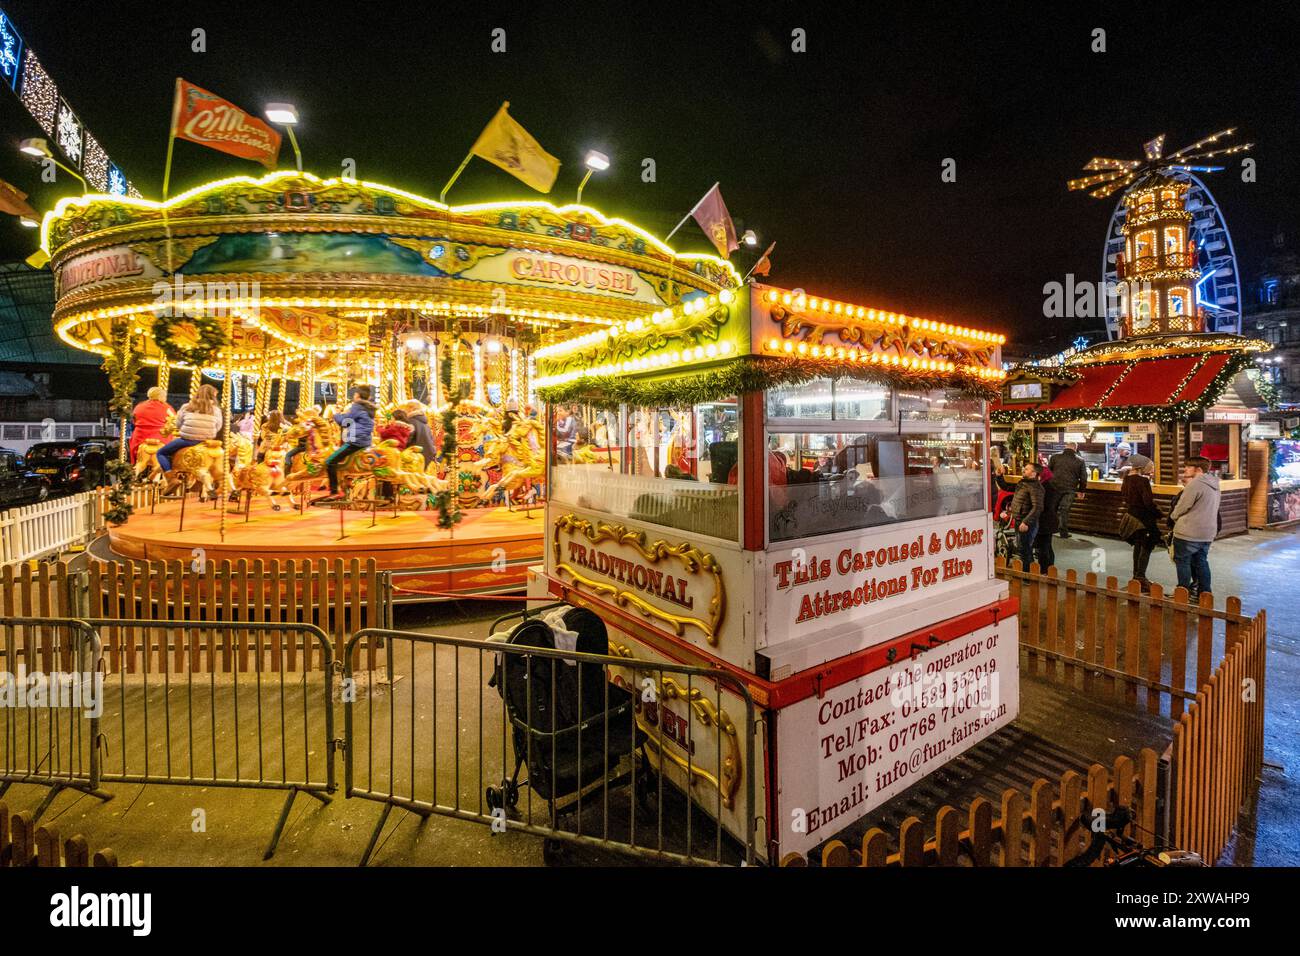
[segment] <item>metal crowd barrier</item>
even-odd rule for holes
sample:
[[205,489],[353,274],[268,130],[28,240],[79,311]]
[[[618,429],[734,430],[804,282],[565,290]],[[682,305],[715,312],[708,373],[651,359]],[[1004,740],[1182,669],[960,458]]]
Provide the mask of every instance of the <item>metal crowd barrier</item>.
[[[754,708],[745,685],[724,671],[506,643],[383,629],[357,631],[344,654],[345,794],[381,802],[384,808],[360,863],[369,862],[394,806],[425,817],[440,815],[486,824],[498,835],[516,831],[660,862],[724,865],[755,860]],[[657,679],[653,686],[671,688],[672,698],[687,702],[684,715],[674,715],[672,735],[689,743],[678,760],[692,786],[686,796],[666,782],[657,762],[670,746],[652,691],[640,685]],[[389,685],[385,692],[361,694],[352,669],[355,648],[366,639],[380,639],[387,655]],[[745,711],[743,733],[720,720],[723,686],[736,695]],[[728,804],[740,796],[741,839],[723,833],[725,774]],[[692,761],[710,742],[717,756],[712,777]],[[565,689],[575,691],[576,709],[560,700]],[[500,691],[504,685],[513,688],[509,705]],[[614,672],[623,674],[622,686],[610,682]],[[723,733],[729,736],[725,769]]]
[[13,783],[36,784],[51,788],[33,815],[37,821],[62,789],[74,789],[106,800],[112,796],[100,788],[101,771],[96,743],[100,727],[102,662],[100,642],[94,627],[84,620],[46,617],[0,617],[0,786],[1,798]]
[[[333,696],[334,659],[329,637],[317,626],[298,622],[164,621],[142,619],[86,619],[108,637],[107,644],[122,664],[105,682],[105,709],[101,739],[100,779],[105,782],[223,787],[288,791],[264,858],[273,855],[297,794],[305,793],[327,804],[336,788]],[[291,669],[283,664],[292,659],[310,660],[314,644],[321,669]]]

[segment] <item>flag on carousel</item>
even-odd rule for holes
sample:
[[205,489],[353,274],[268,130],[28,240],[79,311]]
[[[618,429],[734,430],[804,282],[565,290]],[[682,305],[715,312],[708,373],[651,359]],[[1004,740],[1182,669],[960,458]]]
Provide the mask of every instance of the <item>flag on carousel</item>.
[[760,258],[750,270],[750,275],[766,276],[770,273],[771,267],[770,256],[777,242],[773,241]]
[[37,211],[26,202],[27,194],[5,181],[0,180],[0,211],[11,215],[33,219],[40,219]]
[[729,253],[739,248],[734,225],[720,192],[720,185],[716,183],[692,209],[691,214],[717,250],[720,256],[725,259],[729,258]]
[[282,135],[267,123],[251,115],[229,102],[178,77],[172,117],[171,136],[200,144],[242,158],[254,160],[272,170],[277,164]]
[[545,151],[536,140],[515,120],[507,112],[509,105],[507,100],[483,130],[471,149],[470,153],[490,162],[542,193],[549,193],[555,181],[561,162]]

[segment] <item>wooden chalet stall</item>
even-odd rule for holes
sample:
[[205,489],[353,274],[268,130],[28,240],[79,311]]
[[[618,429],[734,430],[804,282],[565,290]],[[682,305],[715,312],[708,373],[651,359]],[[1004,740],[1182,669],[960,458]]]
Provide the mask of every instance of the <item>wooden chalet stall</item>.
[[[769,858],[812,848],[1014,718],[1018,707],[1016,605],[994,573],[986,478],[986,401],[998,394],[1000,335],[750,284],[737,291],[697,296],[646,318],[576,338],[555,337],[538,351],[538,393],[554,406],[577,406],[583,421],[573,447],[550,455],[546,584],[551,596],[593,609],[608,624],[615,652],[633,658],[720,668],[741,681],[755,703],[755,752],[743,753],[745,701],[726,685],[659,688],[657,707],[642,709],[638,720],[663,727],[659,764],[667,778],[738,836],[757,817],[759,853]],[[755,778],[755,806],[746,806],[741,780]],[[654,672],[621,675],[641,688]]]
[[1258,413],[1245,405],[1254,391],[1244,370],[1264,344],[1229,334],[1203,333],[1142,337],[1102,344],[1070,356],[1060,365],[1024,365],[1011,370],[992,409],[992,444],[1010,452],[1018,482],[1018,467],[1028,460],[1048,460],[1069,444],[1074,445],[1090,471],[1086,490],[1070,511],[1070,531],[1114,536],[1125,511],[1120,493],[1125,450],[1154,460],[1153,495],[1164,513],[1181,490],[1179,473],[1189,457],[1208,457],[1221,478],[1221,537],[1246,532],[1248,524],[1247,442],[1242,439],[1242,426],[1256,420]]

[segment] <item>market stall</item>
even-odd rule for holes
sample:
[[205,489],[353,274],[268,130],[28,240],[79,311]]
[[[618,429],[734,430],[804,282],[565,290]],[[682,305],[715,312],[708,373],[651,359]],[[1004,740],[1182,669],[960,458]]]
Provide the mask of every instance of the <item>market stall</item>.
[[[583,206],[518,201],[453,207],[391,187],[284,171],[215,181],[164,201],[94,195],[63,199],[42,223],[42,238],[56,282],[55,331],[69,345],[101,355],[116,386],[130,399],[153,369],[177,406],[206,382],[219,388],[227,425],[233,412],[251,409],[260,429],[271,410],[284,414],[285,428],[247,438],[231,428],[171,471],[224,499],[226,490],[244,495],[239,515],[167,501],[111,530],[111,547],[120,558],[186,560],[200,547],[211,559],[375,559],[396,574],[399,599],[517,590],[543,551],[540,522],[528,512],[545,498],[542,406],[536,396],[536,346],[542,334],[562,329],[586,336],[740,284],[733,267],[712,255],[678,255],[646,231]],[[343,500],[317,509],[303,504],[323,490],[326,458],[347,439],[334,419],[359,384],[372,390],[375,432],[341,467]],[[146,450],[137,467],[140,481],[163,477],[150,459],[162,440]],[[399,411],[420,428],[380,430],[400,420]]]
[[[590,336],[551,335],[538,351],[538,393],[551,404],[576,405],[586,421],[603,420],[614,447],[586,455],[554,455],[550,468],[544,589],[552,596],[596,611],[610,628],[615,652],[635,659],[719,667],[742,680],[758,706],[754,753],[742,753],[744,707],[731,691],[700,687],[699,701],[721,701],[702,740],[650,732],[657,765],[707,813],[721,800],[723,827],[742,835],[747,815],[761,817],[764,856],[809,849],[1015,718],[1018,705],[1016,606],[993,573],[991,528],[986,508],[986,405],[1002,380],[996,334],[751,284],[738,291],[694,296],[676,308]],[[679,732],[693,703],[684,688],[659,688],[657,710],[643,709],[638,718],[649,731],[657,719]],[[744,806],[743,775],[755,776],[758,806]],[[628,672],[619,678],[640,687],[654,675]]]
[[[1069,513],[1070,531],[1115,535],[1124,513],[1120,490],[1128,456],[1139,454],[1155,461],[1154,498],[1165,513],[1178,493],[1181,469],[1190,457],[1206,457],[1221,478],[1221,536],[1246,532],[1250,485],[1242,427],[1258,417],[1254,407],[1260,401],[1245,371],[1268,344],[1232,334],[1206,331],[1204,307],[1196,294],[1201,278],[1195,252],[1189,245],[1188,184],[1165,171],[1157,148],[1147,163],[1074,181],[1072,189],[1100,185],[1098,195],[1132,182],[1124,197],[1123,249],[1116,259],[1121,338],[1068,354],[1063,360],[1024,364],[1011,369],[991,412],[994,444],[1003,446],[1017,466],[1033,460],[1046,464],[1067,445],[1074,445],[1087,466],[1088,481]],[[1105,168],[1106,160],[1093,160],[1088,169]]]
[[1258,415],[1243,405],[1237,389],[1250,387],[1244,372],[1261,344],[1232,335],[1151,336],[1103,344],[1068,357],[1061,366],[1024,365],[1011,370],[998,400],[992,405],[992,443],[1007,450],[1016,467],[1031,459],[1045,463],[1072,444],[1088,469],[1087,487],[1070,511],[1070,531],[1114,535],[1124,512],[1119,493],[1128,456],[1143,455],[1156,463],[1152,492],[1164,512],[1180,491],[1180,470],[1189,457],[1207,457],[1221,477],[1221,536],[1246,532],[1249,485],[1242,428]]

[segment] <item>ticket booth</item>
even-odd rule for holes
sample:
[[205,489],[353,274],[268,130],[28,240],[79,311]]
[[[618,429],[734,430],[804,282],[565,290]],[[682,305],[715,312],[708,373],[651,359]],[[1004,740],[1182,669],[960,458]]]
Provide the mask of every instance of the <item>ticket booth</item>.
[[[993,541],[987,509],[988,401],[998,395],[1000,335],[755,284],[691,299],[639,321],[546,343],[538,352],[538,395],[600,425],[607,444],[550,457],[546,582],[550,596],[595,610],[609,626],[615,652],[636,659],[715,667],[739,678],[756,704],[753,752],[744,752],[743,700],[724,691],[710,732],[693,741],[667,734],[652,756],[668,779],[737,836],[757,817],[759,854],[769,859],[811,849],[1015,718],[1018,710],[1017,607],[993,572]],[[659,698],[666,719],[691,707],[690,695],[670,689]],[[744,775],[755,778],[755,805],[744,805]]]

